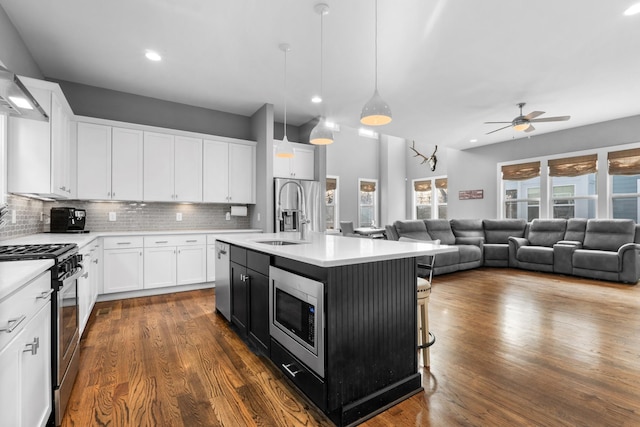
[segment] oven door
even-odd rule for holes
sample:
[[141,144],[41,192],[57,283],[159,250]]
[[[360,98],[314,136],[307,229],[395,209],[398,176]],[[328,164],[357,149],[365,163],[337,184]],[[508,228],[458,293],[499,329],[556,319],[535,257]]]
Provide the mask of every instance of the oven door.
[[52,319],[57,323],[57,343],[58,347],[57,356],[57,361],[54,361],[54,365],[57,369],[57,380],[56,385],[60,385],[74,352],[79,340],[79,323],[77,282],[83,271],[82,267],[80,264],[69,277],[63,279],[58,288],[56,318]]
[[270,267],[270,287],[269,291],[270,301],[270,322],[269,327],[271,336],[309,368],[322,378],[324,375],[324,284],[274,267]]

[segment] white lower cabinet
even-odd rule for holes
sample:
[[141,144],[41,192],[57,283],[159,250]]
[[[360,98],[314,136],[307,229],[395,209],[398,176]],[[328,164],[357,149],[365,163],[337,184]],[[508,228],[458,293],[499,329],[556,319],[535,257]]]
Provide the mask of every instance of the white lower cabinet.
[[[43,291],[41,284],[50,289],[50,273],[48,272],[25,286],[24,290],[12,295],[0,303],[0,327],[6,330],[0,332],[11,340],[0,346],[0,425],[23,427],[45,426],[52,410],[51,359],[51,303],[47,291]],[[9,322],[2,316],[16,307],[22,315],[14,318],[21,319],[23,315],[25,320]],[[5,329],[12,322],[11,332]],[[20,301],[14,301],[22,296],[28,297]]]
[[78,281],[79,328],[79,334],[82,335],[94,306],[97,299],[99,285],[101,278],[99,262],[101,254],[100,245],[97,239],[81,250],[81,254],[83,258],[83,263],[84,273]]
[[144,238],[144,288],[147,289],[179,285],[183,285],[206,282],[206,235],[161,235],[159,236],[148,236]]
[[143,237],[132,236],[134,237],[112,237],[104,238],[103,250],[104,268],[104,293],[112,293],[139,290],[143,288]]

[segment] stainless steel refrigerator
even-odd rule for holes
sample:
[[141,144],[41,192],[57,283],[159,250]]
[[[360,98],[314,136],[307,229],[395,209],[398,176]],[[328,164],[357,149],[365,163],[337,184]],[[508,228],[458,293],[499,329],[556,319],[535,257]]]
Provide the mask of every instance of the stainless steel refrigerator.
[[[274,178],[274,187],[275,231],[300,231],[300,222],[302,206],[299,197],[299,184],[304,193],[306,218],[311,220],[307,229],[308,231],[325,232],[324,215],[324,195],[319,181],[298,180],[279,178]],[[297,184],[285,184],[289,181],[292,181]]]

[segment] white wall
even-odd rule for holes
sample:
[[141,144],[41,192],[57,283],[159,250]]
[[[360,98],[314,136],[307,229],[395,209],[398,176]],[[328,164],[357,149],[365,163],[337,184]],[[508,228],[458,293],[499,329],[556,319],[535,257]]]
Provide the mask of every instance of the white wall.
[[2,7],[0,5],[0,59],[6,68],[17,74],[34,78],[42,79],[43,75],[24,43],[18,32]]
[[387,224],[391,224],[396,220],[405,218],[406,214],[406,191],[400,191],[406,184],[407,180],[406,176],[407,170],[406,143],[405,139],[383,135],[380,138],[380,178],[379,182],[380,192],[380,211],[378,225],[383,226]]
[[357,225],[358,215],[358,178],[379,179],[379,160],[380,146],[378,140],[358,136],[357,130],[342,126],[340,132],[334,132],[334,143],[326,147],[326,175],[339,176],[339,191],[340,221],[352,221]]

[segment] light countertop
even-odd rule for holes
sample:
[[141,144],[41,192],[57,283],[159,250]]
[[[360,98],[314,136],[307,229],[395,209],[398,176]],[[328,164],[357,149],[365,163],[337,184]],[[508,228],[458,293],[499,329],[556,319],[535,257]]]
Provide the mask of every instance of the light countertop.
[[275,240],[296,241],[300,242],[298,233],[262,233],[258,234],[248,233],[250,234],[222,235],[219,240],[242,247],[322,267],[329,267],[358,264],[369,262],[412,257],[458,251],[456,247],[417,242],[404,242],[365,238],[349,237],[319,233],[309,233],[307,240],[299,244],[275,246],[258,242]]
[[163,230],[151,231],[125,231],[77,233],[41,233],[0,241],[0,245],[27,244],[67,243],[76,243],[80,249],[90,243],[97,238],[102,237],[135,236],[169,235],[200,234],[208,235],[212,234],[243,233],[255,233],[261,231],[254,229],[214,229],[210,230],[171,230],[167,231]]
[[0,301],[30,281],[37,277],[48,269],[53,266],[53,260],[30,260],[28,261],[18,261],[0,262]]

